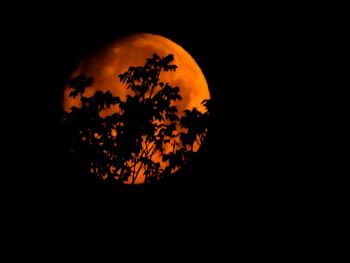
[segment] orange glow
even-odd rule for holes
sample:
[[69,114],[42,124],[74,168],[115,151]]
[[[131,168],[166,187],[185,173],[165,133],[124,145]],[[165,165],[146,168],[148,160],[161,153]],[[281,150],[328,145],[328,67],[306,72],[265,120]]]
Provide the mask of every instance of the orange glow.
[[[210,97],[208,86],[205,78],[201,70],[191,55],[180,46],[167,38],[157,35],[143,33],[129,36],[113,42],[98,52],[81,60],[76,70],[70,77],[72,78],[83,74],[94,77],[94,85],[86,90],[85,96],[90,97],[98,90],[106,91],[109,90],[114,96],[118,96],[124,100],[127,95],[132,93],[119,81],[118,75],[128,70],[129,66],[143,66],[147,58],[150,58],[155,53],[162,57],[172,53],[175,59],[173,63],[178,66],[177,71],[166,72],[162,72],[160,76],[161,81],[168,82],[173,87],[178,86],[183,100],[175,102],[181,116],[185,109],[191,109],[195,107],[202,112],[206,109],[200,103],[205,99],[209,99]],[[69,111],[72,106],[79,106],[79,96],[74,99],[69,97],[70,88],[66,87],[64,93],[63,106],[65,111]],[[136,183],[143,183],[144,179],[142,168],[140,174],[136,180]],[[108,115],[119,109],[117,108],[112,108],[102,114]],[[156,156],[154,160],[161,161],[160,156]],[[195,149],[199,149],[198,144]]]

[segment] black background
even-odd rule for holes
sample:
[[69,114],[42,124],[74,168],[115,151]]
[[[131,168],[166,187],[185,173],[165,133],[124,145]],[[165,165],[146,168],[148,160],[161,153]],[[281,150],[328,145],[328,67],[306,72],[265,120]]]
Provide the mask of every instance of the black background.
[[[91,231],[92,227],[113,221],[129,230],[142,219],[143,228],[159,229],[159,224],[166,228],[169,235],[177,235],[170,226],[181,224],[192,227],[196,233],[209,233],[218,235],[233,228],[241,235],[246,231],[265,231],[269,227],[291,221],[298,222],[300,214],[291,211],[308,211],[316,198],[310,190],[311,179],[305,175],[310,171],[303,167],[307,160],[309,150],[307,144],[300,148],[301,138],[308,135],[304,124],[310,120],[303,115],[304,102],[310,93],[305,91],[307,83],[302,80],[308,69],[309,58],[307,53],[313,49],[308,42],[315,29],[313,21],[307,24],[303,13],[295,13],[284,7],[277,12],[266,6],[204,6],[192,8],[187,5],[168,2],[164,7],[154,6],[149,3],[124,5],[120,4],[49,7],[43,11],[31,6],[36,11],[24,11],[8,31],[10,35],[5,42],[16,50],[17,59],[11,59],[10,67],[11,95],[16,97],[16,103],[9,99],[8,111],[14,114],[4,116],[9,128],[5,129],[13,139],[8,151],[12,161],[7,164],[9,169],[2,185],[5,201],[15,199],[25,214],[46,214],[45,220],[57,219],[70,226],[80,226],[85,222],[88,226],[86,230]],[[184,47],[196,60],[207,79],[211,94],[217,105],[206,143],[202,148],[200,157],[188,173],[158,187],[124,193],[113,193],[96,188],[94,183],[77,176],[63,154],[62,137],[59,130],[62,90],[67,77],[71,73],[79,59],[119,36],[140,32],[159,34],[169,38]],[[200,227],[198,221],[208,225],[204,230]],[[288,231],[294,231],[293,223]]]
[[217,106],[206,147],[203,151],[203,158],[194,169],[193,176],[170,188],[172,192],[195,194],[199,188],[202,194],[211,195],[229,192],[243,194],[248,191],[250,196],[261,195],[287,187],[287,178],[293,169],[293,159],[298,158],[286,149],[293,144],[294,119],[292,115],[298,112],[298,105],[292,106],[294,98],[300,95],[300,86],[296,88],[300,67],[297,66],[300,51],[306,47],[307,29],[300,30],[299,21],[286,12],[275,13],[260,10],[256,7],[248,7],[227,10],[223,7],[193,10],[189,7],[156,9],[149,6],[137,9],[128,5],[112,5],[108,8],[104,6],[78,7],[66,7],[57,11],[36,13],[22,22],[19,40],[14,42],[20,53],[25,55],[24,64],[21,71],[22,77],[16,77],[17,81],[24,80],[26,84],[20,87],[21,98],[27,107],[18,107],[26,124],[18,131],[25,138],[23,142],[28,143],[28,153],[23,156],[29,163],[30,178],[40,185],[40,190],[49,189],[59,196],[70,189],[69,184],[74,185],[80,181],[71,182],[60,167],[64,167],[64,161],[61,152],[62,140],[59,133],[60,111],[63,85],[79,59],[101,47],[105,43],[123,35],[141,32],[160,34],[171,39],[182,46],[195,58],[207,78],[212,96]]

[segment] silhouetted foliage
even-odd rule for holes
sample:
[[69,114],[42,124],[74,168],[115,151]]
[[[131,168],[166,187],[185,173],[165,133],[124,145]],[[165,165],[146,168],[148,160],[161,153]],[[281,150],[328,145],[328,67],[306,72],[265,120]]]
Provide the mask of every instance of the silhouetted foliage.
[[[123,100],[107,92],[98,91],[91,97],[84,97],[85,90],[93,84],[93,78],[82,75],[67,81],[72,90],[69,95],[74,98],[80,95],[81,107],[72,107],[70,112],[66,112],[64,118],[64,127],[70,142],[71,150],[76,154],[83,155],[86,160],[89,172],[104,179],[114,180],[122,184],[126,182],[134,183],[143,170],[145,184],[146,183],[168,176],[188,162],[193,154],[195,144],[201,145],[206,134],[209,115],[209,111],[202,113],[195,108],[186,110],[180,118],[175,102],[182,99],[179,93],[179,87],[173,87],[166,83],[160,81],[160,71],[175,71],[178,66],[171,64],[174,59],[173,55],[169,55],[162,58],[155,54],[147,60],[143,67],[131,67],[124,73],[119,75],[120,81],[125,84],[132,93]],[[102,117],[100,113],[113,105],[118,106],[119,110],[110,116]],[[209,110],[209,101],[204,101],[203,105]]]

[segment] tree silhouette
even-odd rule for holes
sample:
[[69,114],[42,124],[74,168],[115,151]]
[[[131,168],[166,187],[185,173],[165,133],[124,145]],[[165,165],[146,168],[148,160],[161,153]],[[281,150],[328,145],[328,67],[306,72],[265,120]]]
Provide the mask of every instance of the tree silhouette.
[[[206,100],[202,102],[208,111],[202,113],[195,108],[185,110],[184,115],[180,116],[174,102],[182,99],[179,93],[179,87],[173,87],[166,83],[160,81],[160,71],[175,71],[177,66],[172,63],[175,58],[171,54],[162,58],[154,53],[152,58],[147,59],[145,65],[141,67],[131,67],[124,73],[119,75],[120,81],[125,84],[132,94],[127,96],[124,101],[108,92],[97,91],[92,97],[84,97],[85,90],[93,85],[93,78],[81,75],[68,81],[71,91],[69,97],[80,97],[81,107],[72,107],[70,112],[65,112],[63,124],[72,152],[84,156],[88,172],[105,180],[114,180],[119,184],[129,183],[134,184],[141,173],[146,184],[170,175],[188,162],[195,151],[194,147],[201,144],[206,134],[209,115],[210,101]],[[111,115],[103,117],[101,113],[112,106],[117,106],[119,110]]]

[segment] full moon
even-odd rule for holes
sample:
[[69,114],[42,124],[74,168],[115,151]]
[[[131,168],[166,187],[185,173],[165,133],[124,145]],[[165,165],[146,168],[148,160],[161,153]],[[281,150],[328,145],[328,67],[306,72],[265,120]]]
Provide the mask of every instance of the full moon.
[[[124,100],[129,93],[131,96],[131,91],[126,88],[126,86],[119,81],[118,75],[127,71],[130,66],[143,66],[147,58],[151,58],[154,53],[162,57],[170,54],[174,54],[174,59],[173,64],[177,65],[177,71],[161,72],[160,76],[160,80],[164,82],[168,82],[172,87],[179,86],[182,100],[176,101],[176,105],[179,111],[179,115],[182,115],[185,109],[192,109],[195,107],[200,111],[204,113],[205,109],[201,102],[206,99],[211,99],[207,82],[201,69],[191,55],[183,48],[171,40],[162,36],[146,33],[140,33],[120,38],[103,47],[102,49],[86,57],[82,58],[78,64],[76,70],[70,75],[70,79],[76,77],[82,74],[93,77],[94,81],[93,86],[86,89],[85,96],[90,97],[98,90],[105,91],[109,90],[114,96],[118,96]],[[67,85],[64,90],[63,103],[63,109],[69,113],[72,106],[81,107],[78,96],[75,98],[69,97],[69,88]],[[135,183],[143,183],[144,178],[140,176]]]

